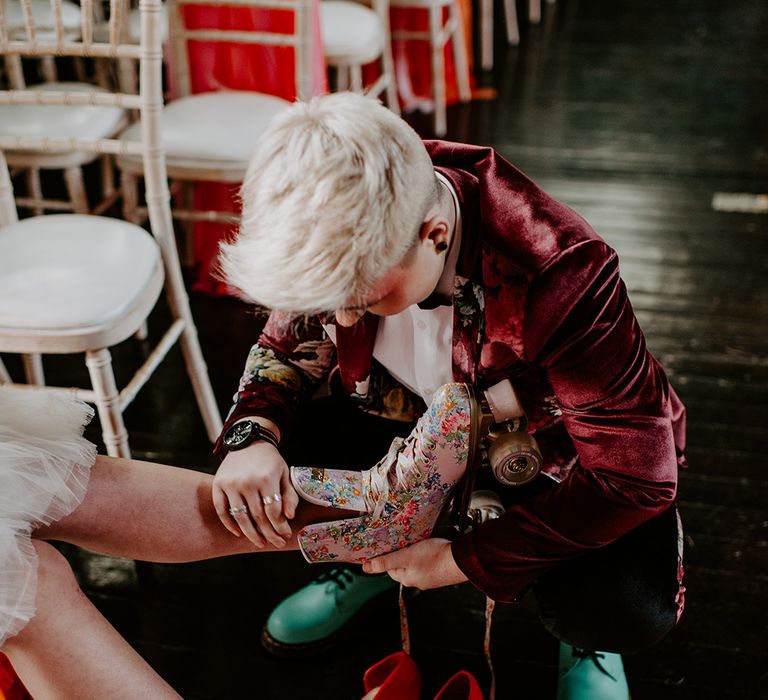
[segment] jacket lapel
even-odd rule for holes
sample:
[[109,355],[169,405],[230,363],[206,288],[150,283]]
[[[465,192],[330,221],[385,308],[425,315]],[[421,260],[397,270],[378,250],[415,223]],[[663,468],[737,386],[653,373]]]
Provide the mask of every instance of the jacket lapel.
[[336,324],[336,348],[340,378],[342,386],[347,393],[358,399],[366,399],[368,394],[374,347],[378,325],[378,317],[367,312],[359,321],[350,327],[346,327]]

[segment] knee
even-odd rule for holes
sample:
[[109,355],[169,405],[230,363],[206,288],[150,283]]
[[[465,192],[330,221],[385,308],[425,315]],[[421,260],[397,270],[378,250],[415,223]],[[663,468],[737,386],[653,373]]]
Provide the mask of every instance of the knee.
[[50,587],[63,592],[73,588],[79,590],[74,574],[66,558],[54,547],[46,542],[34,541],[33,545],[36,551],[38,558],[37,576],[38,580],[38,592],[44,591]]
[[23,652],[26,648],[34,646],[41,624],[45,625],[45,620],[51,613],[61,609],[61,606],[66,606],[72,595],[80,593],[74,574],[67,561],[52,545],[34,539],[32,543],[37,557],[35,612],[31,620],[15,635],[7,639],[3,646],[3,651],[12,657],[16,653]]
[[646,591],[635,591],[605,599],[585,599],[580,596],[550,596],[546,590],[536,589],[540,617],[546,629],[561,641],[579,648],[618,653],[633,653],[643,651],[661,640],[674,628],[677,618],[677,608],[673,601]]

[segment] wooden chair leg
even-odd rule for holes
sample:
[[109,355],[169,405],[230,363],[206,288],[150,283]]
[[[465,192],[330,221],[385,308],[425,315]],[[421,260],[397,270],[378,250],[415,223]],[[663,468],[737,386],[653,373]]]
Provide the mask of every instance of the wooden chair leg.
[[449,22],[453,23],[452,46],[456,70],[458,89],[460,100],[465,103],[471,101],[471,93],[469,73],[469,63],[467,53],[467,43],[465,39],[464,26],[457,3],[453,3],[449,8]]
[[529,0],[529,22],[533,24],[539,24],[541,20],[541,0]]
[[0,358],[0,384],[7,383],[9,384],[12,383],[12,379],[5,366]]
[[165,248],[164,255],[166,270],[166,294],[173,318],[184,320],[184,327],[180,339],[180,343],[187,371],[209,439],[213,442],[217,439],[222,427],[222,421],[198,338],[182,276],[176,249],[169,249],[172,242]]
[[345,65],[338,65],[336,73],[336,91],[341,92],[349,90],[350,80],[349,71],[349,67]]
[[186,326],[180,340],[187,370],[206,431],[211,442],[215,442],[222,430],[222,420],[211,384],[207,368],[198,339],[196,328],[190,321]]
[[444,53],[446,47],[440,40],[443,28],[442,15],[442,6],[432,5],[429,10],[429,17],[433,97],[434,103],[434,124],[435,134],[440,137],[444,136],[447,131],[445,69]]
[[112,159],[109,154],[105,154],[101,157],[100,161],[102,180],[102,195],[105,199],[115,195],[115,180],[114,169]]
[[41,70],[45,83],[52,83],[58,81],[58,74],[55,61],[52,56],[46,56],[41,59]]
[[389,18],[390,10],[389,2],[374,2],[374,8],[380,16],[383,26],[385,40],[382,57],[382,64],[383,70],[388,78],[386,90],[387,107],[396,114],[401,115],[401,109],[398,96],[396,74],[392,50],[392,43],[391,30]]
[[120,59],[118,62],[118,84],[121,91],[127,94],[138,94],[138,84],[136,72],[136,67],[134,61],[130,59]]
[[109,350],[105,349],[86,352],[86,364],[90,375],[92,386],[96,395],[96,405],[102,429],[102,436],[109,456],[129,458],[130,454],[127,432],[125,428],[112,366]]
[[349,67],[351,82],[351,91],[357,93],[363,93],[362,65],[356,64]]
[[507,37],[508,44],[515,46],[519,44],[520,40],[519,26],[516,3],[515,0],[504,0],[505,18]]
[[108,66],[109,62],[103,58],[95,58],[95,79],[97,84],[101,87],[108,90],[114,90],[114,85],[112,83]]
[[21,57],[18,55],[6,55],[3,68],[9,85],[12,89],[24,89],[26,84],[24,76],[24,72]]
[[494,62],[494,48],[493,44],[494,32],[494,20],[493,16],[494,4],[494,0],[481,0],[480,5],[480,28],[481,66],[483,70],[492,70]]
[[45,386],[45,380],[41,354],[22,354],[22,360],[25,376],[28,384],[38,386]]
[[81,57],[77,57],[73,59],[74,70],[75,72],[75,78],[77,82],[90,82],[90,77],[87,72],[85,64],[85,59]]
[[89,207],[86,194],[82,170],[79,166],[64,169],[64,176],[70,201],[74,212],[80,214],[89,214]]
[[[38,202],[42,202],[43,198],[40,170],[34,167],[30,167],[26,172],[26,176],[30,197]],[[39,216],[44,213],[44,209],[41,203],[40,205],[31,207],[33,214]]]
[[138,177],[135,175],[126,171],[121,171],[121,184],[123,195],[123,217],[125,220],[141,226],[143,217],[139,213],[139,198]]
[[[180,226],[180,234],[179,238],[182,243],[182,249],[180,255],[183,266],[189,269],[193,269],[196,263],[195,250],[195,222],[192,220],[185,220],[183,219],[179,222]],[[178,201],[185,212],[195,212],[195,183],[191,181],[177,181],[178,187],[178,197],[172,198],[171,202]]]

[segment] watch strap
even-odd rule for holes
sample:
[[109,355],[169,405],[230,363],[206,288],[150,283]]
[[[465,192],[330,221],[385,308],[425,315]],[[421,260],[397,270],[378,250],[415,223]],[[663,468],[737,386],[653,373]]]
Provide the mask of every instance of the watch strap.
[[277,436],[270,430],[255,421],[251,421],[254,426],[254,431],[252,434],[251,442],[259,440],[265,441],[271,444],[275,447],[279,447],[279,442]]

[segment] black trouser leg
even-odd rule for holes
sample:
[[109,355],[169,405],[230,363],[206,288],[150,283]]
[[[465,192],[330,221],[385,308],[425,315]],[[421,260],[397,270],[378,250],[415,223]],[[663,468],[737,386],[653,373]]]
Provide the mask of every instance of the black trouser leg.
[[640,651],[659,641],[675,626],[678,616],[677,596],[679,588],[678,530],[677,509],[673,506],[607,546],[558,565],[538,580],[533,588],[544,625],[557,638],[578,648],[622,653]]

